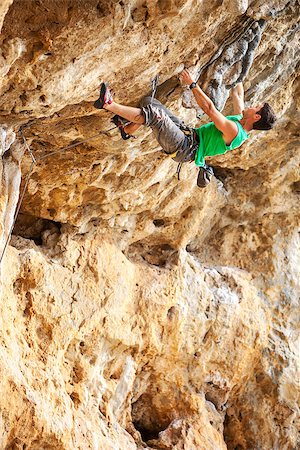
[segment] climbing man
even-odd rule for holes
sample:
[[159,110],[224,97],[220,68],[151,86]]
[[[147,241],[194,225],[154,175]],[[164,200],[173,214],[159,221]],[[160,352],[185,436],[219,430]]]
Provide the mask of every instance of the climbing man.
[[101,84],[99,99],[93,104],[97,109],[105,109],[114,113],[114,122],[122,129],[123,139],[134,133],[143,124],[150,127],[162,149],[176,161],[180,163],[194,160],[199,169],[197,183],[199,187],[206,187],[213,173],[212,169],[205,165],[205,157],[222,154],[239,147],[249,138],[249,132],[254,129],[259,130],[268,130],[272,128],[276,119],[273,109],[267,104],[244,109],[244,92],[242,83],[237,84],[232,90],[233,110],[234,116],[225,116],[217,110],[214,104],[211,100],[192,79],[189,72],[186,68],[180,75],[181,81],[191,89],[198,105],[209,117],[213,121],[194,129],[188,127],[168,109],[157,100],[150,97],[145,97],[138,108],[119,104],[114,101],[106,83]]

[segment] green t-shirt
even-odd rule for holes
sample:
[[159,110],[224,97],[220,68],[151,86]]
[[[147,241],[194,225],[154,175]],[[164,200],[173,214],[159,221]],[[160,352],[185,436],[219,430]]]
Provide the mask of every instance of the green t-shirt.
[[230,120],[235,121],[238,127],[238,133],[230,145],[226,145],[223,138],[221,131],[217,129],[213,122],[211,122],[200,127],[195,129],[196,132],[199,137],[199,146],[195,158],[195,164],[198,166],[203,166],[205,163],[205,156],[212,156],[226,153],[227,151],[235,149],[239,147],[249,136],[238,121],[242,119],[242,115],[241,115],[226,116],[226,118]]

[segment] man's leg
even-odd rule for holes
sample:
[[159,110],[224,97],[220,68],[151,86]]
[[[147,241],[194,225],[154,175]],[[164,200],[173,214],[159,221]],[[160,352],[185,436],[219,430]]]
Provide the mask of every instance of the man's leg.
[[178,127],[183,127],[185,126],[183,122],[176,116],[164,105],[158,100],[150,96],[146,96],[141,100],[140,105],[141,108],[151,105],[163,110],[171,119]]
[[142,124],[148,125],[151,129],[157,140],[167,154],[171,154],[180,149],[183,145],[186,138],[185,134],[181,130],[166,113],[164,110],[150,104],[149,104],[142,108],[137,108],[125,106],[112,102],[112,103],[104,106],[105,109],[111,111],[132,122],[134,122],[123,129],[128,133],[128,127],[138,127]]
[[[157,106],[153,106],[148,98],[144,100],[142,109],[119,104],[113,101],[112,97],[106,96],[110,100],[104,102],[101,107],[118,115],[136,124],[146,124],[151,128],[157,140],[167,154],[171,154],[182,148],[186,139],[185,135],[181,130],[179,126],[180,121],[168,110],[155,99]],[[170,118],[169,114],[177,121],[178,125]]]
[[[140,103],[140,107],[142,108],[150,104],[159,108],[165,111],[165,112],[177,126],[181,128],[185,126],[183,122],[176,116],[164,105],[156,99],[151,97],[152,96],[145,96]],[[142,125],[134,123],[130,123],[124,127],[125,132],[129,134],[132,134]]]
[[133,135],[135,131],[136,131],[140,128],[141,124],[133,123],[128,123],[128,124],[124,126],[124,130],[127,134],[132,135]]
[[151,102],[151,97],[145,97],[141,103],[142,111],[145,118],[145,122],[152,130],[157,140],[167,154],[171,154],[185,147],[186,137],[180,127],[184,124],[163,105],[159,101],[154,98]]
[[113,101],[109,104],[104,104],[103,108],[116,114],[136,124],[145,124],[145,118],[142,112],[142,109],[123,105],[117,103]]

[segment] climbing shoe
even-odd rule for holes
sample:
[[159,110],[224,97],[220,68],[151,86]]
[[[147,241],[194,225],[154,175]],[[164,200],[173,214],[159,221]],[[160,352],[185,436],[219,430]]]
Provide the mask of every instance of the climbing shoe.
[[212,167],[206,165],[199,167],[199,171],[197,179],[197,186],[200,188],[204,188],[209,184],[211,180],[214,175],[214,172]]
[[126,140],[130,138],[130,137],[135,138],[135,136],[130,135],[125,132],[124,127],[130,123],[129,121],[125,119],[118,115],[114,115],[111,120],[118,128],[121,134],[122,139]]
[[108,83],[103,83],[105,82],[101,83],[99,99],[94,102],[94,107],[98,109],[102,109],[103,108],[105,104],[111,104],[113,100],[112,97],[112,96],[108,87]]

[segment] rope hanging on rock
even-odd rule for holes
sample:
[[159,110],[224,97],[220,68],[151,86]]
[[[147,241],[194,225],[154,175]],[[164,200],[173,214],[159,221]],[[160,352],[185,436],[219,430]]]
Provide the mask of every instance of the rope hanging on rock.
[[20,128],[20,133],[23,140],[24,145],[30,156],[32,160],[30,167],[25,179],[25,183],[14,215],[13,222],[11,226],[3,248],[0,258],[0,265],[3,258],[7,247],[11,238],[12,233],[19,213],[30,178],[32,174],[34,167],[39,162],[47,158],[56,154],[61,153],[65,151],[92,140],[117,128],[116,126],[110,128],[110,129],[102,131],[84,140],[75,143],[37,158],[34,155],[29,145],[23,132],[23,129],[27,127],[26,125]]

